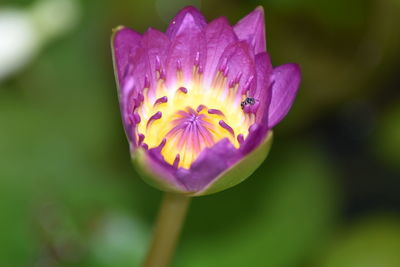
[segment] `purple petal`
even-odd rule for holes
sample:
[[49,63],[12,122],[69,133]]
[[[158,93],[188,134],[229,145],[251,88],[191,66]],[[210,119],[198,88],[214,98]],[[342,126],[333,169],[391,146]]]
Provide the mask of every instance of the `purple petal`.
[[257,54],[261,52],[265,52],[266,50],[265,24],[264,17],[264,12],[263,7],[259,6],[253,11],[241,20],[234,26],[234,30],[236,34],[240,40],[246,40],[251,46],[254,50],[254,54]]
[[146,62],[146,54],[143,48],[139,47],[133,57],[129,59],[128,69],[127,70],[124,81],[122,83],[121,88],[119,92],[119,97],[121,113],[123,123],[126,134],[130,142],[132,142],[134,149],[137,145],[136,138],[136,125],[138,122],[135,118],[134,112],[135,108],[139,106],[143,100],[143,90],[147,80],[150,75],[150,70],[149,65],[147,60]]
[[138,143],[136,139],[135,131],[136,127],[137,121],[133,112],[133,105],[135,97],[133,93],[134,93],[133,89],[129,94],[120,94],[119,98],[120,104],[120,109],[121,113],[122,121],[126,135],[128,139],[132,145],[132,149],[136,148]]
[[134,132],[137,122],[133,113],[133,108],[134,104],[138,98],[138,91],[134,89],[134,82],[132,77],[129,77],[129,73],[133,71],[133,66],[131,59],[137,55],[140,49],[140,41],[142,37],[134,31],[125,27],[118,27],[115,31],[112,37],[112,51],[114,62],[114,67],[116,74],[119,93],[120,106],[124,128],[127,136],[132,145],[136,147],[136,138]]
[[144,152],[144,157],[145,163],[147,170],[151,172],[154,176],[158,178],[165,184],[169,185],[170,188],[178,191],[185,192],[187,191],[186,187],[176,178],[176,168],[167,163],[162,156],[158,148],[154,148]]
[[268,113],[268,124],[269,128],[272,128],[282,120],[288,112],[295,98],[300,83],[301,77],[300,67],[296,64],[289,64],[282,65],[273,69],[271,78],[272,86],[271,90],[272,94],[271,98],[271,102]]
[[[177,77],[177,71],[181,70],[185,79],[188,81],[191,79],[193,72],[193,67],[196,65],[204,69],[206,58],[206,44],[203,30],[203,26],[199,26],[199,23],[196,21],[197,17],[193,15],[193,12],[186,11],[178,14],[180,20],[179,29],[174,32],[174,37],[171,41],[171,45],[168,56],[166,66],[167,84],[170,85],[174,83]],[[189,7],[188,10],[192,10]]]
[[265,125],[257,124],[253,124],[249,129],[249,134],[241,145],[239,149],[240,153],[244,156],[251,152],[252,151],[261,144],[261,143],[265,138],[268,131],[268,127]]
[[239,159],[238,154],[238,150],[234,148],[230,141],[226,137],[210,148],[204,149],[196,160],[191,165],[190,169],[186,169],[182,168],[178,169],[177,174],[178,180],[183,184],[184,184],[189,191],[194,192],[200,191],[202,189],[213,180],[220,174],[231,166]]
[[134,109],[140,105],[144,98],[143,92],[145,87],[148,87],[149,81],[151,78],[152,74],[147,52],[143,47],[136,48],[136,53],[130,57],[125,77],[120,86],[119,97],[121,111],[123,123],[129,141],[133,143],[133,149],[137,146],[135,129],[138,122],[134,117]]
[[225,50],[221,57],[218,65],[218,69],[225,69],[227,73],[227,77],[228,83],[235,81],[239,82],[239,87],[238,94],[242,93],[243,89],[249,85],[249,82],[251,82],[250,88],[255,86],[256,82],[254,78],[256,74],[255,66],[254,57],[247,42],[243,41],[239,41],[229,45]]
[[[182,30],[185,29],[190,28],[194,28],[202,30],[206,25],[207,23],[204,17],[199,10],[192,6],[188,6],[179,11],[178,13],[173,19],[170,23],[170,24],[166,32],[167,36],[171,38],[172,39],[179,35]],[[186,40],[189,41],[193,41],[191,40]]]
[[179,168],[176,174],[180,182],[191,192],[197,192],[202,190],[222,173],[227,170],[249,153],[259,146],[266,136],[267,132],[267,127],[265,126],[254,124],[251,128],[248,136],[242,145],[240,149],[236,149],[227,138],[223,139],[210,148],[205,148],[200,154],[198,158],[194,161],[189,169]]
[[122,27],[117,28],[112,37],[112,46],[113,52],[112,50],[114,61],[114,68],[116,71],[118,84],[121,86],[123,79],[129,63],[129,58],[134,55],[135,55],[136,51],[140,44],[141,37],[138,33],[128,28]]
[[133,66],[132,71],[127,73],[127,79],[133,79],[133,83],[134,89],[138,91],[139,93],[142,92],[149,82],[151,75],[150,63],[147,59],[147,52],[144,48],[140,47],[137,51],[136,55],[130,60],[130,64],[134,65]]
[[269,55],[264,52],[256,55],[255,59],[257,78],[257,85],[256,89],[250,92],[250,96],[256,99],[258,107],[256,113],[256,122],[267,125],[268,117],[268,110],[271,100],[271,81],[272,67]]
[[153,91],[154,91],[157,84],[157,72],[161,73],[165,72],[165,68],[166,60],[170,44],[169,38],[163,33],[157,30],[151,28],[146,31],[141,41],[141,45],[144,49],[146,53],[146,60],[149,64],[150,86]]
[[205,87],[208,88],[211,84],[212,80],[215,75],[217,70],[217,66],[222,55],[226,47],[230,44],[237,41],[237,38],[232,28],[226,18],[220,17],[211,22],[205,29],[205,34],[207,45],[207,58],[204,76],[206,80],[205,83]]

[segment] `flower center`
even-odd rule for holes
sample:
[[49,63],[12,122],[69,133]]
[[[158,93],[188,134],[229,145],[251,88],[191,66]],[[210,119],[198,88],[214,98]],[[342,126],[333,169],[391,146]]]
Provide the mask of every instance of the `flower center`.
[[216,142],[214,141],[221,138],[219,132],[216,128],[212,118],[206,114],[206,109],[201,107],[195,110],[190,107],[187,107],[183,110],[178,111],[173,115],[167,128],[167,134],[165,135],[167,142],[162,151],[164,157],[167,157],[166,161],[171,163],[172,159],[168,159],[168,156],[176,154],[174,161],[176,165],[179,159],[179,166],[186,167],[190,166],[190,165],[204,148],[212,146]]
[[161,150],[161,154],[168,163],[176,167],[188,168],[204,149],[213,145],[224,138],[228,138],[237,149],[248,134],[248,129],[255,121],[255,113],[247,112],[243,108],[243,95],[238,93],[234,83],[229,90],[225,89],[224,77],[221,73],[214,79],[218,82],[209,88],[203,88],[200,79],[194,79],[190,82],[177,81],[173,86],[167,86],[161,78],[155,89],[145,88],[143,93],[145,96],[142,103],[135,111],[138,123],[137,130],[139,145],[144,145],[150,149],[157,147]]

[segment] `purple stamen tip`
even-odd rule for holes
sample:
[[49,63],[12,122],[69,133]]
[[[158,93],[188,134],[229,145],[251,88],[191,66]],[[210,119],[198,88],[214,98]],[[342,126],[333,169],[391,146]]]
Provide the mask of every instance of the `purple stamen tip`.
[[162,96],[164,97],[159,98],[155,101],[154,106],[158,104],[164,103],[168,102],[168,97],[166,96]]
[[178,167],[180,160],[180,154],[178,153],[175,158],[173,163],[173,167],[175,168],[179,168]]
[[127,115],[128,123],[130,125],[134,125],[135,123],[134,116],[132,114],[128,114],[130,115]]
[[244,138],[243,134],[239,134],[237,137],[237,139],[239,143],[239,144],[243,144],[244,140]]
[[140,99],[140,95],[139,94],[137,98],[133,100],[134,108],[136,108],[140,106],[143,101],[143,100]]
[[243,88],[243,92],[241,93],[245,93],[250,89],[250,85],[251,86],[254,79],[254,76],[251,76],[246,82]]
[[157,112],[149,118],[149,119],[147,123],[146,127],[149,127],[153,121],[160,119],[162,116],[162,112],[159,111]]
[[187,107],[186,110],[189,114],[196,116],[197,114],[197,113],[193,108],[189,107]]
[[222,63],[219,68],[219,71],[224,72],[224,71],[227,67],[227,58],[224,58]]
[[223,72],[223,73],[225,77],[228,76],[229,70],[229,66],[226,66],[226,67]]
[[138,145],[142,145],[142,143],[145,137],[143,134],[139,133],[138,136]]
[[183,87],[179,87],[181,88],[177,89],[185,94],[187,94],[188,91],[187,88]]
[[257,124],[252,124],[249,128],[248,130],[249,132],[250,133],[254,132],[257,128],[258,127]]
[[220,126],[225,129],[233,136],[235,135],[234,132],[234,131],[225,121],[221,120],[220,119],[219,124]]
[[221,111],[217,109],[209,109],[208,112],[209,114],[213,114],[217,115],[222,116],[224,117],[224,113]]
[[137,99],[139,103],[140,103],[144,101],[144,97],[142,93],[139,93]]
[[142,143],[144,144],[141,144],[141,146],[143,149],[148,150],[148,145],[146,143]]
[[201,104],[201,105],[198,106],[196,110],[198,113],[201,112],[205,107],[206,109],[206,106]]
[[166,76],[164,69],[161,69],[160,72],[160,78],[161,80],[165,80]]
[[140,124],[141,119],[140,115],[136,112],[135,111],[133,115],[134,121],[134,123],[138,124],[139,122]]
[[157,148],[157,149],[161,151],[165,145],[167,140],[165,139],[167,138],[163,138],[163,139]]

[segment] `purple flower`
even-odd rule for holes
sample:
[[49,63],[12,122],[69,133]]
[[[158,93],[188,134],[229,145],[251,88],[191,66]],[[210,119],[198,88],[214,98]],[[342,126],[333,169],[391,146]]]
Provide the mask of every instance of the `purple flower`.
[[293,103],[300,81],[300,70],[296,64],[286,64],[273,68],[266,50],[266,44],[263,7],[258,7],[232,27],[224,17],[217,18],[208,24],[202,14],[194,7],[186,7],[180,11],[172,21],[165,34],[150,27],[142,36],[131,29],[121,26],[113,32],[112,43],[114,65],[119,92],[119,98],[123,123],[129,141],[132,158],[146,182],[162,190],[190,195],[202,195],[217,192],[232,186],[244,180],[261,164],[267,155],[272,141],[272,128],[284,118]]

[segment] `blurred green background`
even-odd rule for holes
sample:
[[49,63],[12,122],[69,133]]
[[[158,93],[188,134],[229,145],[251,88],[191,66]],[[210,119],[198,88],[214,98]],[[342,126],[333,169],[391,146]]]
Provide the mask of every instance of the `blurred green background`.
[[197,5],[209,21],[223,14],[233,23],[259,5],[264,6],[266,15],[267,43],[274,65],[295,61],[302,66],[303,80],[298,97],[289,115],[275,130],[275,140],[269,157],[251,178],[235,188],[213,195],[194,199],[173,265],[177,267],[260,266],[285,267],[400,267],[400,30],[400,0],[320,0],[218,0],[140,0],[89,1],[57,0],[0,0],[0,266],[8,267],[31,266],[77,266],[100,267],[139,266],[143,258],[162,193],[143,183],[131,165],[126,141],[121,124],[109,44],[111,28],[123,24],[143,33],[149,26],[165,30],[169,20],[185,4]]

